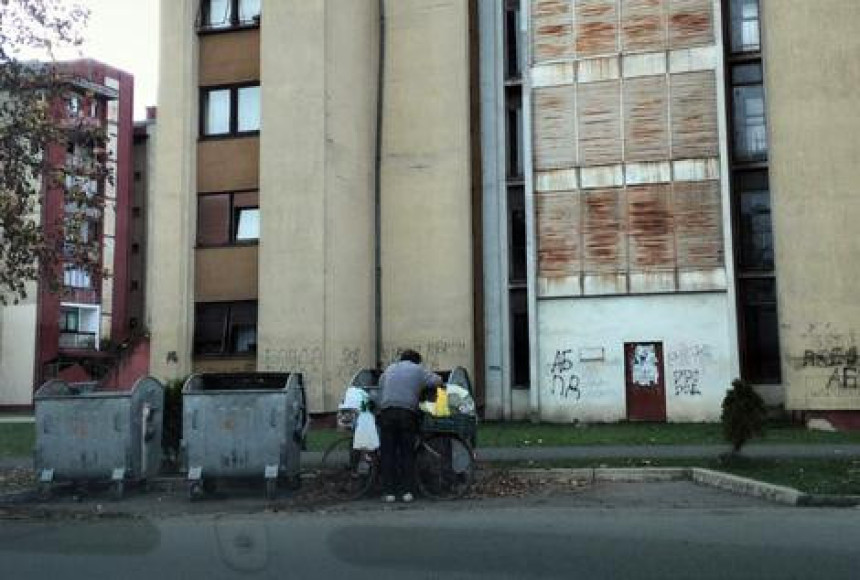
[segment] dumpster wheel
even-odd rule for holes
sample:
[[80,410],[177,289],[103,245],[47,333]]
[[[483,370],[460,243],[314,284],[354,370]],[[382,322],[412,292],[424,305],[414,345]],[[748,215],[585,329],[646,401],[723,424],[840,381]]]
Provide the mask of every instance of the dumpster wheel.
[[120,480],[114,482],[113,487],[113,493],[114,499],[119,500],[123,499],[125,488],[124,481]]
[[277,480],[273,478],[268,478],[270,479],[266,479],[266,487],[265,491],[266,495],[266,499],[271,501],[275,499],[277,494]]
[[197,481],[189,483],[188,490],[188,497],[190,501],[195,501],[201,499],[203,495],[203,488],[201,482]]

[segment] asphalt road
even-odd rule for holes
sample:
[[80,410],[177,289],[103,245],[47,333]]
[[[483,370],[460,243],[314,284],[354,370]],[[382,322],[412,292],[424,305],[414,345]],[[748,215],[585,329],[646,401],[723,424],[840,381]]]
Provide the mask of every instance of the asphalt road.
[[102,578],[142,579],[299,578],[365,579],[406,578],[661,578],[749,578],[754,579],[857,578],[860,567],[860,511],[780,507],[682,483],[604,486],[575,495],[442,504],[383,507],[374,502],[335,510],[246,515],[200,515],[92,522],[0,521],[0,577],[20,579],[61,577],[67,580]]

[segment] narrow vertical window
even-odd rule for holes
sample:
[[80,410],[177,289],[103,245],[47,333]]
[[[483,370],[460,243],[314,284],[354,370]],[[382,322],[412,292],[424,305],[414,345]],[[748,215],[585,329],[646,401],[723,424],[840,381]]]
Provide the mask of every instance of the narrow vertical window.
[[736,53],[751,52],[760,50],[760,31],[759,0],[731,0],[730,10],[731,24],[731,50]]
[[238,132],[257,131],[260,129],[260,86],[251,86],[238,89]]
[[205,107],[205,116],[204,135],[217,135],[228,134],[230,131],[230,89],[207,91],[204,105]]

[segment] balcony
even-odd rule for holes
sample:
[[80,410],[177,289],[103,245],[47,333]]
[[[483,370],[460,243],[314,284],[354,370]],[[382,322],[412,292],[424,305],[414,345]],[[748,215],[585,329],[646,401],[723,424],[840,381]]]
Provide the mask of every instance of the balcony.
[[97,336],[95,332],[61,332],[59,338],[59,348],[62,350],[97,350]]

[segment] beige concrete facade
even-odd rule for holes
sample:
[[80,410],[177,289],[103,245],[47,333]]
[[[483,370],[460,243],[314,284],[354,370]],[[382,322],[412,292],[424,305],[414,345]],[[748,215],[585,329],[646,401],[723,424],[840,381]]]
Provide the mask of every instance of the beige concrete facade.
[[471,188],[469,3],[465,0],[414,0],[387,2],[387,52],[382,175],[382,247],[383,361],[391,360],[399,347],[415,347],[423,354],[429,367],[444,369],[458,364],[474,371],[472,224]]
[[162,0],[160,11],[160,77],[158,101],[158,141],[155,151],[155,173],[149,210],[150,224],[150,250],[148,264],[149,317],[148,324],[151,334],[151,354],[150,369],[154,376],[167,380],[186,376],[191,371],[191,354],[193,330],[194,246],[196,219],[196,149],[198,96],[197,75],[197,37],[193,25],[197,2],[190,0]]
[[[349,377],[361,368],[389,362],[402,347],[419,347],[432,367],[447,368],[460,364],[473,371],[473,292],[471,207],[468,3],[463,0],[387,2],[387,52],[381,185],[382,353],[377,353],[375,302],[375,175],[379,23],[378,0],[263,0],[259,52],[262,120],[259,138],[197,140],[199,85],[249,81],[253,63],[237,61],[227,47],[247,41],[248,31],[224,31],[198,36],[193,27],[195,2],[166,0],[162,2],[162,61],[157,168],[152,208],[153,236],[151,296],[152,370],[158,377],[173,378],[191,370],[194,302],[258,299],[257,370],[303,371],[312,412],[335,410]],[[259,178],[260,234],[259,248],[194,249],[196,194],[254,189]],[[248,360],[194,360],[195,370],[247,370]],[[218,256],[228,256],[235,278],[223,280],[225,261]],[[237,77],[217,66],[222,61]]]
[[860,218],[860,198],[857,193],[856,163],[860,156],[860,117],[857,113],[857,88],[860,84],[860,69],[857,65],[860,43],[856,30],[860,24],[860,4],[855,0],[834,0],[811,2],[804,0],[768,0],[763,3],[763,36],[770,146],[770,171],[776,253],[781,348],[788,409],[833,410],[860,409],[857,351],[860,328],[860,304],[855,287],[860,276],[860,238],[855,234]]
[[312,410],[334,410],[350,375],[362,367],[374,365],[373,305],[374,271],[373,179],[376,78],[377,16],[373,0],[344,3],[333,1],[278,0],[264,3],[262,44],[261,217],[258,365],[265,370],[303,371]]
[[36,299],[37,291],[35,284],[30,284],[27,290],[28,298],[16,305],[0,306],[0,406],[26,406],[32,404],[36,355],[37,309]]

